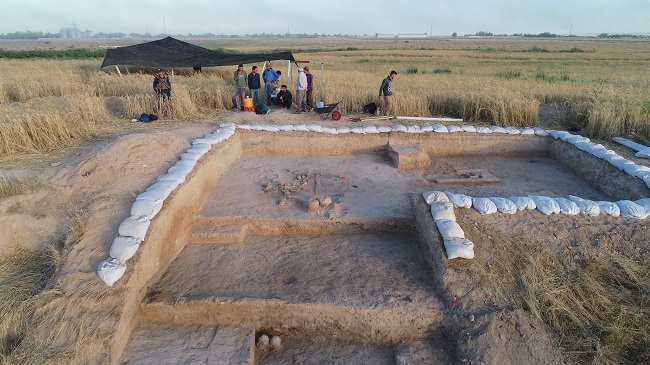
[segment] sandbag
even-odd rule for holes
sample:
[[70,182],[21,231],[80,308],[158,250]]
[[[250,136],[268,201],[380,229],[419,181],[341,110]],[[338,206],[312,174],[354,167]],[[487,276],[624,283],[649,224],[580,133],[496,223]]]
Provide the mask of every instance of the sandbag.
[[322,133],[337,135],[338,133],[337,128],[333,127],[322,127],[321,130]]
[[489,129],[494,133],[507,133],[506,129],[502,127],[496,126],[490,126]]
[[118,229],[118,234],[121,236],[128,236],[140,239],[143,242],[150,224],[150,220],[146,217],[142,217],[130,216],[123,221],[120,225]]
[[379,133],[376,126],[372,125],[368,125],[362,127],[363,132],[367,134],[375,134]]
[[582,213],[592,217],[600,215],[600,208],[598,204],[594,201],[588,200],[575,196],[569,195],[569,199],[575,203],[579,208]]
[[289,124],[282,124],[284,125],[279,125],[277,126],[278,130],[283,131],[293,131],[293,125]]
[[471,208],[472,204],[472,200],[469,196],[461,194],[456,194],[448,192],[445,192],[449,200],[455,207],[462,208]]
[[439,202],[435,203],[432,203],[430,207],[432,216],[434,221],[441,220],[445,220],[456,221],[453,205],[447,202]]
[[342,127],[337,127],[337,133],[340,134],[350,133],[351,132],[350,128],[345,126],[340,126]]
[[477,210],[480,214],[492,214],[497,212],[497,208],[495,204],[488,198],[472,198],[472,207]]
[[532,128],[528,127],[526,128],[524,128],[520,129],[520,133],[523,135],[534,135],[535,133],[535,132]]
[[435,133],[449,133],[449,131],[447,127],[439,123],[432,126]]
[[619,217],[620,215],[620,209],[616,203],[604,201],[596,201],[600,209],[601,213],[609,215],[613,217]]
[[294,130],[297,131],[309,131],[306,124],[297,124],[299,125],[294,125]]
[[350,132],[353,133],[360,134],[364,134],[363,127],[361,126],[356,126],[358,127],[354,127],[350,128]]
[[263,131],[276,132],[280,131],[280,129],[275,125],[264,125],[262,129]]
[[197,161],[206,153],[196,152],[192,152],[186,151],[188,152],[185,152],[180,155],[180,159],[183,160]]
[[464,132],[475,133],[477,132],[476,127],[475,127],[471,125],[463,125],[460,127]]
[[123,263],[135,255],[139,247],[141,240],[137,238],[131,237],[117,236],[113,241],[109,253],[111,257],[116,259]]
[[561,210],[557,202],[553,199],[549,197],[541,196],[530,196],[533,200],[535,204],[537,209],[541,212],[546,215],[555,214],[559,214]]
[[510,200],[516,205],[518,210],[527,210],[525,209],[531,210],[536,209],[536,205],[533,199],[529,197],[509,197]]
[[647,147],[639,151],[635,154],[636,157],[643,158],[650,158],[650,147]]
[[158,214],[161,209],[163,205],[163,199],[136,198],[136,200],[133,204],[131,208],[130,212],[132,216],[143,216],[149,218],[150,220]]
[[410,126],[407,126],[407,133],[421,133],[419,126],[412,125],[408,125]]
[[440,233],[443,238],[464,238],[464,232],[460,226],[455,221],[449,220],[440,219],[435,221],[437,227]]
[[474,259],[474,244],[469,240],[465,238],[444,238],[443,241],[448,259],[462,258],[467,259]]
[[521,134],[521,131],[519,129],[512,127],[506,127],[505,130],[507,134],[517,135]]
[[463,130],[459,126],[451,125],[446,127],[449,133],[462,132]]
[[428,192],[423,192],[423,197],[427,203],[427,204],[431,204],[435,202],[450,202],[449,199],[445,193],[438,191],[432,191]]
[[380,133],[387,133],[392,131],[392,128],[391,128],[387,126],[377,126],[377,131]]
[[311,131],[317,132],[321,132],[322,126],[317,124],[308,124],[307,127],[308,130]]
[[576,215],[580,213],[580,209],[575,202],[565,198],[557,197],[559,198],[555,198],[555,200],[560,208],[560,213],[566,215]]
[[407,132],[407,127],[399,124],[394,124],[396,125],[391,126],[392,130],[396,132]]
[[493,133],[492,130],[487,127],[479,126],[480,127],[476,127],[476,132],[482,134],[489,134]]
[[635,201],[635,203],[645,207],[647,212],[650,212],[650,198],[643,198],[645,199],[640,199]]
[[518,209],[516,205],[510,200],[505,198],[499,197],[490,197],[489,199],[494,203],[498,211],[502,213],[508,214],[512,214],[516,213]]
[[432,126],[429,124],[425,124],[420,126],[420,131],[424,133],[433,132],[433,126]]
[[628,200],[621,200],[616,202],[616,205],[619,207],[621,215],[625,217],[630,217],[638,219],[645,219],[648,215],[648,213],[644,207],[632,201]]
[[115,282],[121,278],[124,274],[126,270],[126,265],[113,258],[109,258],[99,263],[97,272],[99,277],[103,281],[109,286],[113,286]]

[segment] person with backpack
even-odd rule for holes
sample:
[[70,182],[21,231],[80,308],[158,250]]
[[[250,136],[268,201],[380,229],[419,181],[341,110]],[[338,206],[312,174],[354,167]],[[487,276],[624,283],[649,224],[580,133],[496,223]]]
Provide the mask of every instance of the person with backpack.
[[164,69],[159,68],[154,76],[153,85],[153,89],[161,99],[165,100],[169,100],[171,96],[171,83],[168,76],[166,74]]
[[[384,115],[388,116],[391,106],[391,101],[393,93],[393,80],[397,75],[396,71],[392,70],[388,76],[383,80],[379,90],[379,98],[382,103],[382,108]],[[381,99],[383,94],[383,100]]]

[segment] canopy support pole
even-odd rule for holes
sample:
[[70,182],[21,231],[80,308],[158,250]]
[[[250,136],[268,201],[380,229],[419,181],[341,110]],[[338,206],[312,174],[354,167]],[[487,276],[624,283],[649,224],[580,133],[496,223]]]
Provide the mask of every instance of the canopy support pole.
[[122,76],[121,72],[120,71],[118,66],[116,64],[115,66],[116,70],[119,75]]

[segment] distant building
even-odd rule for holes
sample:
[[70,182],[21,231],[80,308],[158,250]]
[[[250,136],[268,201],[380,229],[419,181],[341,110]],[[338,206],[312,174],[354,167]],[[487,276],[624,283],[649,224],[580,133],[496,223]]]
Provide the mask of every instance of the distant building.
[[77,28],[75,26],[72,28],[61,28],[60,33],[60,38],[68,38],[72,39],[87,38],[91,38],[92,36],[92,32],[88,30],[82,31]]

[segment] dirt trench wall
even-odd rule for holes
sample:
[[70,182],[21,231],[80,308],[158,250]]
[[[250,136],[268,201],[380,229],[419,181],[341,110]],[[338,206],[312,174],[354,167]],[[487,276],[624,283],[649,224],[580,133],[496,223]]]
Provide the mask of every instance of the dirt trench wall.
[[264,132],[240,130],[237,134],[243,137],[243,154],[248,155],[285,155],[289,156],[322,155],[342,155],[360,153],[386,152],[389,144],[419,144],[430,157],[461,156],[492,155],[525,155],[548,156],[551,138],[532,135],[483,134],[469,133],[425,133],[415,134],[409,133],[347,134],[331,135],[322,133],[306,132]]
[[587,152],[580,150],[571,144],[562,141],[549,138],[551,140],[549,153],[552,158],[568,168],[596,187],[616,200],[635,200],[650,197],[650,190],[643,181],[620,170],[613,165],[606,161],[595,157]]
[[128,263],[128,268],[124,278],[117,283],[117,288],[124,290],[123,304],[119,324],[113,336],[114,341],[111,353],[111,364],[117,364],[120,358],[132,331],[137,324],[140,307],[148,288],[159,280],[165,270],[187,244],[187,233],[194,222],[196,214],[222,175],[241,154],[241,142],[237,135],[233,135],[228,142],[216,145],[200,160],[185,182],[166,200],[163,208],[151,222],[147,236],[137,253]]

